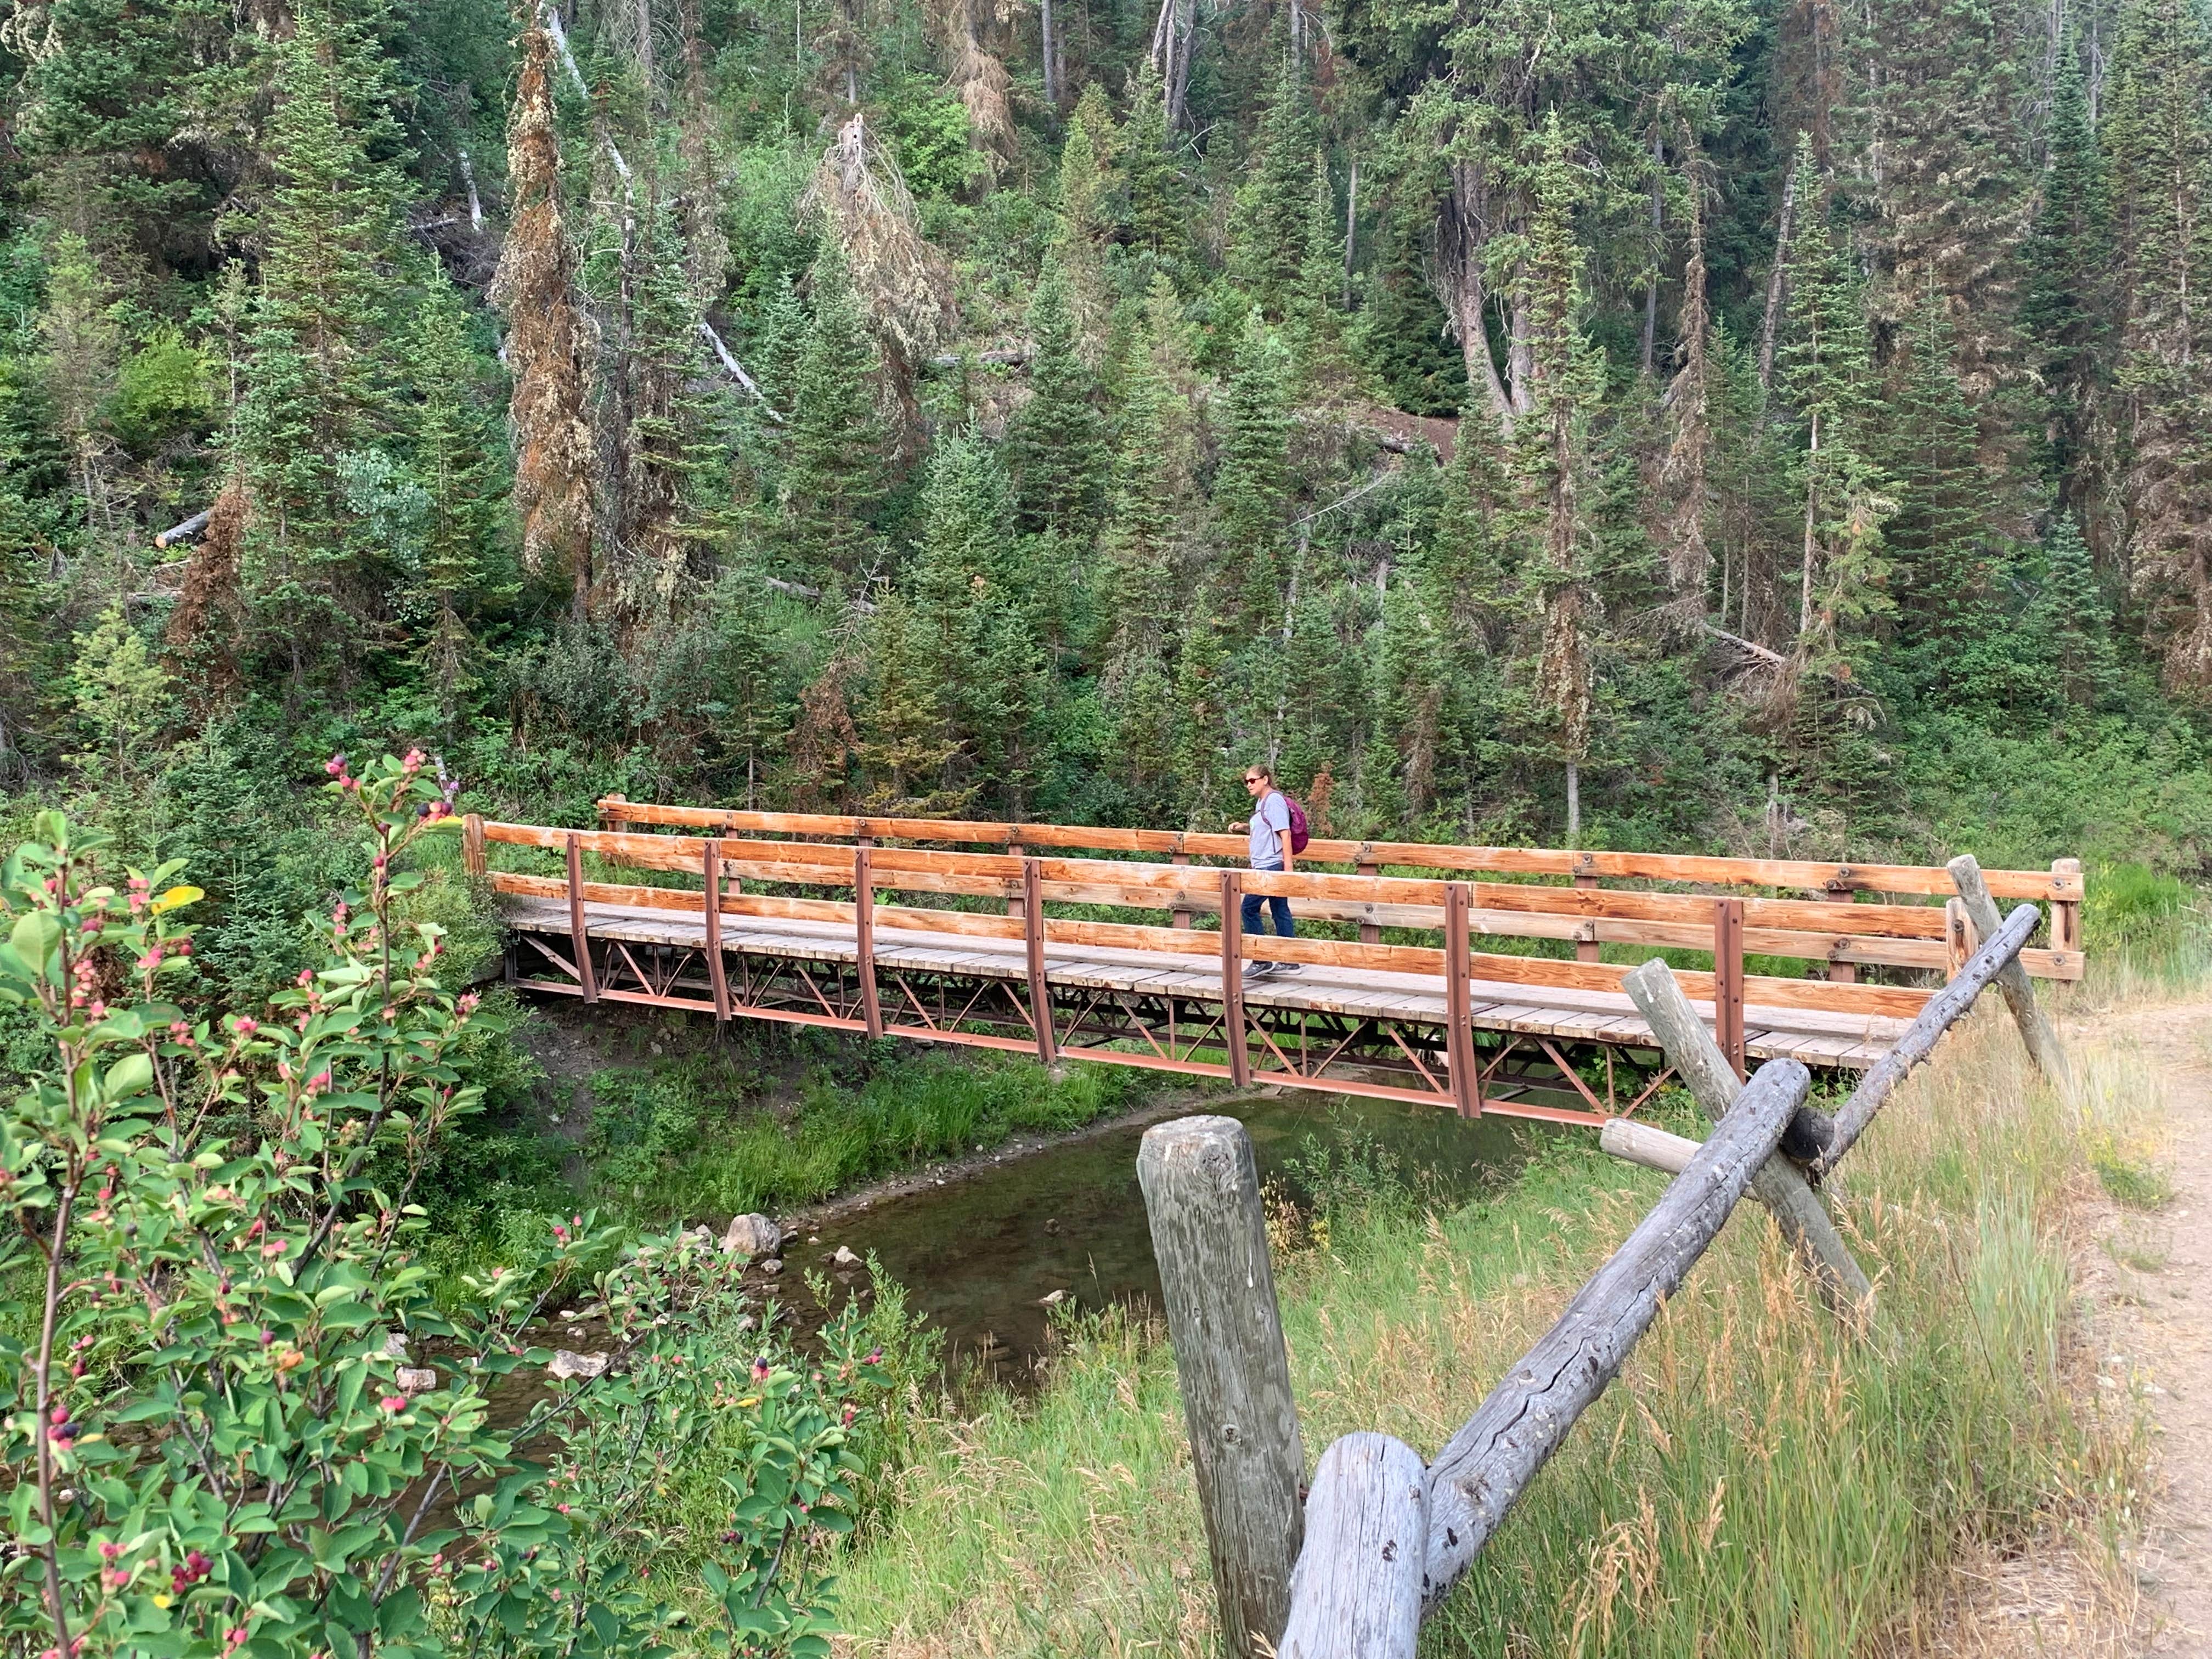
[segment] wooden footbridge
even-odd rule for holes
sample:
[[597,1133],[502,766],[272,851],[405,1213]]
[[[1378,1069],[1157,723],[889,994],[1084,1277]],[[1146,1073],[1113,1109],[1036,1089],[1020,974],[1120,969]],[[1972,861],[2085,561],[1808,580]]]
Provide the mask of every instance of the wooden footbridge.
[[[1668,1074],[1663,1050],[1600,951],[1608,942],[1698,952],[1714,966],[1678,977],[1736,1070],[1771,1057],[1862,1071],[1884,1054],[1978,942],[1948,871],[1930,867],[1315,840],[1291,873],[1244,870],[1243,835],[746,811],[641,804],[609,797],[595,831],[467,819],[465,860],[494,889],[508,928],[507,977],[528,991],[991,1048],[1252,1083],[1285,1085],[1593,1126],[1639,1106]],[[1991,894],[2047,905],[2046,943],[2019,956],[2030,975],[2073,980],[2082,973],[2079,862],[2062,860],[2046,872],[1985,872]],[[1300,937],[1244,934],[1237,915],[1245,893],[1291,900]],[[1802,962],[1807,976],[1746,973],[1746,955]],[[1525,954],[1530,940],[1572,945],[1573,959]],[[1297,966],[1257,980],[1240,971],[1254,962]],[[1914,983],[1865,982],[1866,969]]]

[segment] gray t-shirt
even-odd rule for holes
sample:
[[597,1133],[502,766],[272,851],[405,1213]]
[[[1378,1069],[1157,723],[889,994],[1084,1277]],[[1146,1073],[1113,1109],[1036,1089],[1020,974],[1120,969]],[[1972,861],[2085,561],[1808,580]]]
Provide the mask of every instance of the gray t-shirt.
[[1249,822],[1249,862],[1252,868],[1279,870],[1284,867],[1283,847],[1286,846],[1291,821],[1287,799],[1281,792],[1271,789],[1262,799]]

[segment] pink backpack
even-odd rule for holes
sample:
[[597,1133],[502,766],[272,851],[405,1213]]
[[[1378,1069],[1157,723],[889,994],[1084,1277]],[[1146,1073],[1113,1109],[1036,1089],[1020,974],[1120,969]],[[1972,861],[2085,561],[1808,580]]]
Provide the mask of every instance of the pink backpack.
[[1288,808],[1290,823],[1289,832],[1290,850],[1294,854],[1304,854],[1310,842],[1310,828],[1306,812],[1301,803],[1285,792],[1282,792]]

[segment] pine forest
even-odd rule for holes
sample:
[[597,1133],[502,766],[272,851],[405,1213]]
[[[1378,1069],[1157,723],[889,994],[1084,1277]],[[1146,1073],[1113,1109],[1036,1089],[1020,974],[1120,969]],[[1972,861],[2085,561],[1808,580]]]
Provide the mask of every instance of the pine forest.
[[73,792],[143,841],[207,834],[218,779],[278,798],[335,750],[424,744],[491,803],[549,812],[602,793],[774,807],[1219,828],[1248,758],[1271,760],[1333,834],[1865,856],[1979,834],[2023,859],[2069,845],[2191,868],[2212,809],[2201,775],[2212,633],[2212,25],[2200,0],[2089,0],[2079,9],[1819,0],[1583,0],[1564,6],[1023,0],[629,0],[513,15],[485,0],[42,0],[9,13],[0,419],[0,779],[33,793]]

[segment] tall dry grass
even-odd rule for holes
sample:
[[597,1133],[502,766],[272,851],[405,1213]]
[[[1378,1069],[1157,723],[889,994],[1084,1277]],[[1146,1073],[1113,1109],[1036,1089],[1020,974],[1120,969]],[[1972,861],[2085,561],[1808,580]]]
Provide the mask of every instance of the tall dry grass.
[[[2035,1081],[2002,1015],[1984,1011],[1890,1107],[1836,1182],[1839,1216],[1876,1285],[1881,1313],[1871,1337],[1855,1342],[1821,1309],[1760,1211],[1745,1207],[1425,1634],[1424,1652],[1442,1655],[1832,1656],[1870,1649],[1947,1562],[2060,1527],[2094,1550],[2126,1528],[2143,1449],[2136,1413],[2122,1400],[2102,1415],[2070,1325],[2069,1227],[2094,1185],[2094,1149],[2130,1134],[2156,1082],[2126,1060],[2084,1053],[2081,1085],[2065,1101]],[[905,1472],[895,1511],[851,1560],[842,1595],[850,1650],[878,1655],[1210,1654],[1209,1586],[1170,1358],[1155,1335],[1111,1315],[1079,1326],[1042,1397],[939,1426],[930,1450]],[[1498,1198],[1443,1215],[1386,1205],[1331,1219],[1326,1247],[1294,1255],[1283,1271],[1283,1304],[1310,1462],[1337,1433],[1379,1427],[1432,1453],[1656,1197],[1662,1180],[1562,1138]]]

